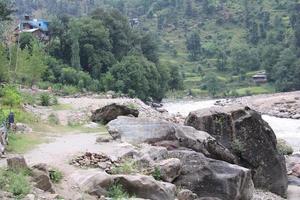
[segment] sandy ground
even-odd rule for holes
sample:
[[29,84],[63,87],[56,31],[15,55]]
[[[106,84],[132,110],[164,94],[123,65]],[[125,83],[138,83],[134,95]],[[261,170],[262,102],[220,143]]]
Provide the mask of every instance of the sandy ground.
[[[64,176],[63,182],[55,187],[58,194],[63,196],[67,199],[76,199],[80,198],[89,199],[93,199],[93,197],[87,197],[81,193],[78,187],[78,183],[76,182],[78,174],[88,173],[93,169],[80,169],[73,166],[69,165],[69,161],[76,156],[82,154],[86,152],[97,153],[103,153],[107,155],[114,160],[118,159],[118,157],[123,155],[135,147],[125,143],[112,142],[108,143],[97,144],[96,141],[100,134],[83,133],[79,134],[66,135],[59,137],[50,138],[51,142],[44,144],[39,145],[38,147],[24,154],[24,156],[29,166],[32,166],[36,164],[43,163],[47,164],[52,167],[56,168],[63,172]],[[6,166],[6,161],[4,160],[0,160],[0,166]],[[9,155],[10,158],[15,155]]]

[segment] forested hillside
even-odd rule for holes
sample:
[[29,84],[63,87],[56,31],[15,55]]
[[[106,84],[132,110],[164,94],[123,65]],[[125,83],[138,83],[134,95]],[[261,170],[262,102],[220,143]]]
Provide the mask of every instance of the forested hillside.
[[[167,90],[180,90],[184,94],[220,96],[232,96],[279,91],[287,91],[300,89],[300,61],[299,57],[300,37],[300,5],[298,1],[280,0],[258,0],[254,1],[240,0],[83,0],[79,1],[71,0],[14,0],[17,7],[16,15],[21,18],[25,13],[49,19],[51,23],[52,39],[45,49],[45,54],[49,55],[45,64],[47,69],[42,74],[41,81],[74,86],[91,90],[115,90],[145,99],[150,96],[156,99],[161,99]],[[251,78],[254,74],[265,69],[268,75],[269,83],[261,85],[255,85]],[[21,38],[21,52],[29,53],[36,48],[44,48],[36,44],[27,45],[31,40],[28,35]],[[130,22],[135,18],[139,20],[131,27]]]

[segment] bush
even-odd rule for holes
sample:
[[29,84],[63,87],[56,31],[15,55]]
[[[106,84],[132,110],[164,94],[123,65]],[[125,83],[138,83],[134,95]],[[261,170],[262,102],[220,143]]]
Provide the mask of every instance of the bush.
[[111,186],[108,191],[108,197],[112,198],[113,199],[129,199],[130,197],[128,193],[124,190],[122,185],[118,184],[115,184]]
[[161,180],[162,178],[161,172],[159,168],[157,167],[155,167],[154,171],[152,173],[153,178],[156,180]]
[[50,170],[49,174],[50,180],[54,183],[60,183],[61,179],[62,181],[63,176],[62,172],[61,172],[58,170]]
[[138,171],[137,168],[137,166],[134,160],[126,160],[119,165],[118,166],[114,166],[111,171],[112,171],[112,174],[130,174],[134,173]]
[[48,122],[52,125],[59,125],[60,123],[59,119],[55,114],[51,113],[48,117]]
[[2,103],[3,105],[7,105],[12,107],[19,106],[21,103],[21,99],[22,101],[21,95],[17,89],[13,86],[9,85],[1,89],[1,94],[0,96],[2,96]]
[[31,189],[29,181],[27,175],[28,177],[28,172],[24,171],[20,172],[15,172],[8,170],[2,170],[4,169],[0,170],[0,189],[10,192],[18,199],[20,199],[24,197],[29,193]]
[[51,95],[50,97],[49,93],[43,93],[41,94],[40,95],[40,104],[43,106],[50,106],[51,104]]
[[79,92],[78,88],[74,87],[75,86],[65,85],[67,86],[63,86],[62,89],[62,94],[65,95],[70,95],[75,94]]

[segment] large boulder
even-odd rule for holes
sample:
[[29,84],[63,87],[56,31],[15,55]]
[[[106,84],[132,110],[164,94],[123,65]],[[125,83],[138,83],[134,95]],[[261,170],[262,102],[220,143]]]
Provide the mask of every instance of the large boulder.
[[76,172],[73,177],[79,186],[81,190],[88,193],[99,197],[107,195],[107,192],[112,186],[117,184],[122,186],[122,187],[127,193],[136,197],[154,200],[175,200],[175,192],[176,188],[173,184],[156,181],[153,177],[141,175],[110,175],[104,172],[94,171],[90,172],[84,171],[77,174]]
[[213,107],[213,108],[196,111],[190,113],[185,122],[186,125],[194,127],[198,130],[205,131],[209,133],[234,154],[239,157],[238,163],[245,167],[252,169],[253,180],[256,187],[266,189],[281,196],[286,197],[287,187],[287,175],[284,157],[279,153],[276,147],[277,143],[276,137],[270,126],[264,121],[259,113],[247,107],[246,108],[236,107]]
[[144,143],[157,144],[162,144],[161,141],[175,141],[179,147],[185,147],[204,154],[209,157],[226,161],[232,163],[236,163],[235,157],[230,151],[223,146],[219,144],[216,140],[207,133],[202,131],[199,131],[191,127],[184,126],[161,120],[148,118],[140,118],[122,117],[122,116],[112,121],[107,125],[109,134],[115,139],[120,139],[123,141],[136,144]]
[[140,175],[116,175],[114,178],[114,182],[123,186],[124,190],[130,194],[140,198],[155,200],[173,200],[175,199],[176,187],[175,185],[168,183],[157,181],[152,177],[148,176]]
[[92,114],[91,120],[94,122],[100,122],[106,124],[111,121],[115,119],[119,116],[130,116],[138,117],[139,113],[140,112],[136,109],[130,108],[124,105],[119,105],[114,103],[101,108],[94,111]]
[[251,200],[254,188],[253,183],[251,177],[251,171],[245,168],[222,161],[211,159],[204,156],[203,154],[192,151],[177,150],[169,152],[169,157],[176,158],[180,159],[183,164],[181,174],[173,183],[179,187],[186,188],[192,191],[197,194],[201,198],[207,197],[214,198],[218,198],[224,200]]

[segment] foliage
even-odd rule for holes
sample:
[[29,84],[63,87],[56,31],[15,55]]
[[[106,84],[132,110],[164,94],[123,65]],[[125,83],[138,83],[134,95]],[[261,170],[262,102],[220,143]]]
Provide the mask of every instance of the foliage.
[[118,165],[113,167],[111,171],[112,171],[113,174],[131,174],[137,172],[137,166],[134,160],[126,159],[128,160],[125,160]]
[[59,119],[55,114],[51,113],[48,117],[48,122],[52,125],[59,125],[60,123]]
[[10,192],[18,199],[24,198],[30,191],[31,189],[27,172],[23,171],[19,172],[15,172],[8,170],[1,169],[0,172],[0,189]]
[[0,0],[0,22],[3,21],[9,20],[11,19],[10,16],[14,11],[11,7],[11,5],[8,0]]
[[152,171],[152,175],[156,181],[157,179],[158,181],[162,179],[162,177],[160,169],[157,167],[155,167],[153,173]]
[[51,104],[51,97],[49,93],[43,92],[45,93],[41,93],[40,96],[40,104],[43,106],[50,106]]
[[21,103],[21,99],[22,101],[21,95],[17,89],[16,88],[16,87],[9,85],[7,85],[3,87],[0,92],[2,97],[2,104],[4,105],[8,105],[12,107],[19,106]]
[[49,175],[50,179],[53,183],[60,183],[63,177],[63,176],[62,172],[56,169],[53,169],[49,171]]
[[118,184],[114,184],[109,188],[108,193],[108,197],[109,197],[115,200],[128,199],[130,198],[129,194],[125,191],[122,185]]
[[[132,97],[138,97],[143,100],[147,100],[148,97],[152,97],[157,100],[162,97],[158,95],[160,88],[160,76],[158,72],[157,67],[151,62],[146,59],[142,56],[133,55],[129,56],[123,58],[121,62],[113,66],[110,70],[108,76],[105,77],[106,87],[107,89],[112,90],[119,92],[128,94]],[[108,84],[114,82],[114,84]]]

